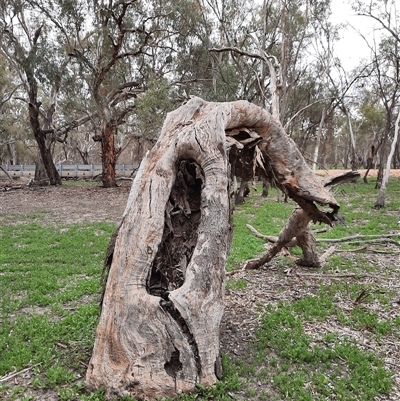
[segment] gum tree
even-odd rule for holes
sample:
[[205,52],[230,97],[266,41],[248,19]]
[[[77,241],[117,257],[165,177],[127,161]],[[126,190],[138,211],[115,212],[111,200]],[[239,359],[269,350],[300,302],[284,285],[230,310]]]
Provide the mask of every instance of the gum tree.
[[[379,1],[368,4],[365,4],[359,1],[354,2],[353,7],[358,15],[369,18],[375,22],[375,31],[384,33],[383,37],[378,45],[369,41],[364,37],[371,50],[372,56],[372,71],[370,84],[379,95],[380,101],[384,108],[386,113],[386,118],[385,127],[381,141],[382,144],[379,151],[379,156],[380,162],[376,187],[378,188],[382,185],[384,167],[387,160],[390,137],[394,130],[395,109],[400,100],[400,39],[399,22],[400,18],[399,11],[395,1]],[[374,208],[380,208],[384,206],[384,194],[379,194]]]
[[[54,164],[52,156],[52,144],[54,140],[52,134],[54,114],[56,110],[57,98],[60,87],[60,76],[57,71],[57,63],[55,59],[50,60],[49,53],[54,52],[52,45],[47,39],[46,31],[47,25],[36,18],[35,12],[26,5],[19,2],[7,1],[1,4],[0,8],[1,38],[1,52],[18,75],[26,96],[18,97],[28,106],[29,122],[39,149],[37,168],[35,174],[35,181],[42,182],[45,178],[52,185],[61,185],[61,179]],[[51,95],[47,98],[41,95],[46,91]],[[44,169],[39,168],[43,165]]]

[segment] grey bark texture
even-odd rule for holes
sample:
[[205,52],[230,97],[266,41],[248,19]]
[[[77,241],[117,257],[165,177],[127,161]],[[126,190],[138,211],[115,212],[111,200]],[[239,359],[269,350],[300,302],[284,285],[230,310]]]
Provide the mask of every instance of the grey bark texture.
[[[303,257],[297,260],[296,264],[309,267],[320,267],[321,264],[316,249],[316,242],[308,223],[312,220],[312,215],[308,213],[302,208],[296,208],[292,213],[285,226],[281,231],[276,241],[270,249],[261,258],[249,261],[245,266],[245,269],[256,269],[266,264],[285,247],[297,245],[302,249]],[[328,177],[323,183],[326,190],[330,191],[336,186],[346,182],[353,181],[359,178],[360,174],[356,171],[351,171],[334,177]],[[339,217],[335,215],[335,221],[332,220],[332,224],[337,221],[342,221]]]
[[[242,152],[250,149],[253,153],[254,165],[250,168],[265,170],[274,182],[301,206],[308,219],[332,224],[339,207],[331,193],[309,168],[295,145],[282,128],[264,109],[244,101],[224,103],[210,103],[198,98],[194,98],[168,115],[157,143],[143,160],[133,184],[122,220],[107,253],[108,274],[94,346],[86,377],[87,386],[92,389],[105,388],[108,397],[128,395],[144,399],[152,399],[194,390],[196,384],[213,385],[221,373],[219,346],[219,329],[224,307],[225,265],[232,237],[231,216],[234,205],[234,195],[230,185],[232,177],[241,169],[235,164]],[[330,206],[334,210],[328,214],[319,210],[316,203]]]

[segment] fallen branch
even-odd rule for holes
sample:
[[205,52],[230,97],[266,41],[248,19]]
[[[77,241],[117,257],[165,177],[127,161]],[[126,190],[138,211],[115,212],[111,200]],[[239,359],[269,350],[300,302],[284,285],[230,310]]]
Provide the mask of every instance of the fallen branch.
[[[316,242],[324,242],[337,243],[351,241],[349,244],[365,243],[384,242],[388,242],[393,243],[400,246],[400,242],[395,241],[390,238],[400,236],[400,233],[390,233],[392,234],[372,235],[364,235],[358,234],[341,238],[337,238],[333,239],[329,238],[315,238]],[[261,233],[249,224],[245,225],[255,236],[259,238],[264,239],[272,243],[276,243],[279,237],[273,236],[265,235]],[[297,245],[296,238],[293,238],[289,244],[287,244],[288,247],[292,247]]]
[[324,252],[325,253],[321,255],[319,259],[321,264],[321,265],[325,263],[327,258],[333,254],[336,250],[336,248],[335,246],[331,246]]
[[41,362],[29,367],[28,367],[24,369],[23,370],[8,374],[0,378],[0,383],[2,383],[6,382],[15,377],[32,369],[36,367],[37,366],[41,365]]
[[8,172],[0,165],[0,169],[4,172],[9,179],[10,181],[12,179]]
[[368,250],[367,246],[365,245],[358,248],[350,249],[337,249],[336,252],[359,252],[363,250]]
[[373,249],[372,252],[381,254],[385,254],[396,255],[400,254],[400,251],[389,251]]
[[[375,239],[389,238],[396,237],[400,237],[400,233],[392,233],[390,234],[364,235],[358,234],[351,236],[334,239],[324,238],[319,238],[315,240],[318,242],[343,242],[357,240],[366,238]],[[368,239],[364,241],[368,242]],[[360,241],[354,241],[357,242],[362,242]]]
[[229,277],[230,276],[232,276],[238,273],[246,271],[246,270],[242,268],[243,269],[238,269],[230,271],[227,271],[226,270],[225,275]]
[[[347,242],[348,245],[352,245],[366,243],[368,244],[373,243],[390,243],[400,246],[400,243],[390,238],[373,238],[375,239],[370,238],[372,239],[360,240],[354,240],[350,242]],[[328,241],[332,243],[332,242],[336,243],[341,242],[343,241]]]
[[372,274],[366,273],[346,273],[340,274],[320,273],[321,274],[315,273],[296,273],[298,272],[294,273],[298,276],[304,277],[323,278],[366,278],[364,277],[379,279],[383,279],[383,277]]

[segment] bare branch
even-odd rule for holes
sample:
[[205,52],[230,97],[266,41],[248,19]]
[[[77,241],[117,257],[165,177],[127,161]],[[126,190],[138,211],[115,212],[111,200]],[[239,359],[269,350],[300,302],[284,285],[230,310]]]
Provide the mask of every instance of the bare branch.
[[250,52],[239,49],[236,47],[224,47],[220,48],[212,48],[208,51],[218,53],[231,51],[239,54],[245,56],[258,59],[266,62],[266,58],[262,55],[255,53]]

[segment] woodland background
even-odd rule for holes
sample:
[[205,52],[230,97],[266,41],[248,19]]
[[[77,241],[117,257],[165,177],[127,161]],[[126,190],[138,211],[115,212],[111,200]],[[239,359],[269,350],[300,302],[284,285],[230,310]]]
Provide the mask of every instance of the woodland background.
[[[333,24],[330,0],[266,0],[255,2],[240,0],[141,0],[123,1],[33,0],[3,0],[0,6],[0,164],[37,164],[36,181],[48,179],[51,184],[61,184],[53,164],[103,163],[103,186],[115,186],[115,163],[139,162],[147,150],[155,143],[167,112],[177,108],[192,95],[219,102],[245,99],[267,109],[281,122],[310,164],[323,168],[380,168],[379,185],[395,133],[400,91],[400,12],[394,1],[351,1],[355,16],[376,28],[357,32],[369,47],[369,53],[353,70],[345,70],[344,61],[337,57],[339,40],[345,31],[355,29],[344,24]],[[400,168],[400,146],[397,140],[392,160],[392,168]],[[353,43],[348,43],[350,54]]]

